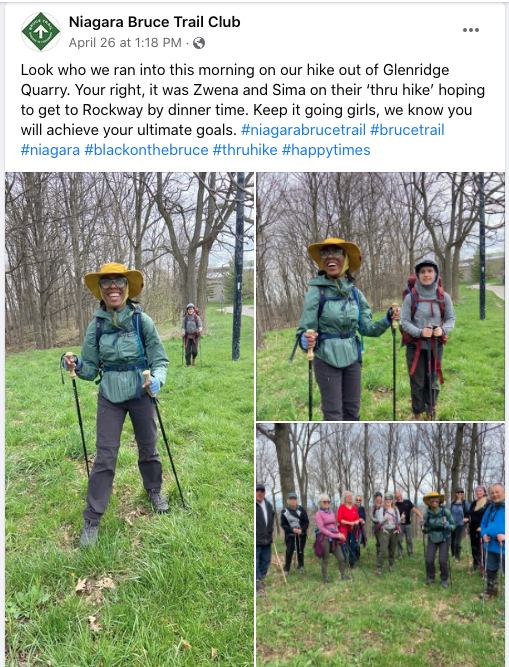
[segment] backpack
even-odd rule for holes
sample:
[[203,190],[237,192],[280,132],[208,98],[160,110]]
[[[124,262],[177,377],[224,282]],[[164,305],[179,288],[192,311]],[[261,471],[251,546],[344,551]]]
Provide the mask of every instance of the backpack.
[[[445,315],[445,293],[442,284],[441,276],[438,277],[436,298],[430,299],[421,299],[415,287],[415,283],[417,278],[414,272],[409,278],[405,289],[402,294],[402,302],[409,293],[411,297],[411,319],[413,319],[420,303],[425,302],[433,303],[438,300],[442,324],[443,326]],[[399,327],[402,338],[402,344],[416,343],[417,347],[409,374],[411,377],[415,371],[420,355],[422,344],[422,339],[413,337],[401,328],[401,323]],[[435,367],[434,370],[438,375],[441,384],[444,384],[440,360],[437,354],[434,354]],[[448,335],[444,334],[439,337],[434,337],[431,339],[434,349],[437,342],[446,344],[448,339]]]
[[[134,309],[132,320],[133,322],[133,329],[137,335],[137,340],[142,360],[147,368],[146,347],[144,333],[142,323],[142,311],[141,307],[130,306]],[[95,337],[97,346],[98,348],[100,339],[103,335],[116,334],[120,334],[119,330],[115,329],[104,331],[104,319],[101,317],[96,317]]]
[[[420,302],[426,302],[433,303],[438,300],[442,324],[444,323],[445,313],[445,293],[442,284],[441,276],[438,277],[437,286],[437,293],[435,298],[431,299],[421,299],[415,287],[416,280],[417,278],[415,273],[409,277],[406,286],[402,294],[402,303],[409,293],[411,297],[411,319],[413,319],[418,308]],[[402,329],[400,324],[400,330],[402,337],[402,343],[405,344],[420,340],[413,337]],[[438,338],[439,342],[446,344],[448,337],[446,334]]]

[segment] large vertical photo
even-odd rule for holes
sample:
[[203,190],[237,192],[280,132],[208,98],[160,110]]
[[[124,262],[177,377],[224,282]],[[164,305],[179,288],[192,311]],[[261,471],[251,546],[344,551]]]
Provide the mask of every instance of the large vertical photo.
[[255,505],[256,515],[256,653],[258,667],[343,666],[417,667],[465,665],[480,667],[505,664],[505,427],[504,423],[389,424],[257,423],[257,440]]
[[257,419],[265,421],[421,421],[504,420],[504,349],[505,275],[504,244],[505,176],[501,173],[442,172],[380,173],[259,173],[257,178],[256,221],[257,245]]
[[254,267],[253,174],[239,172],[131,173],[7,173],[6,184],[6,665],[95,665],[141,666],[221,664],[235,666],[252,664],[254,647],[251,490],[253,485]]

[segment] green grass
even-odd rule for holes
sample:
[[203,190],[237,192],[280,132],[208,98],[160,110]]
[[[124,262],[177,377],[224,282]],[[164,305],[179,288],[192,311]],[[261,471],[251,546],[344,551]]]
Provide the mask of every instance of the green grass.
[[[311,545],[305,549],[305,575],[299,575],[292,569],[286,587],[274,554],[266,581],[266,595],[257,599],[257,665],[267,667],[354,667],[497,667],[504,664],[504,617],[499,599],[485,603],[485,612],[476,595],[482,591],[481,574],[468,574],[464,554],[462,563],[452,565],[452,586],[445,591],[438,583],[429,587],[424,584],[424,564],[422,540],[414,538],[414,557],[410,560],[405,552],[402,561],[396,561],[394,573],[389,573],[386,562],[381,579],[375,575],[375,540],[369,539],[369,555],[362,549],[361,564],[370,581],[357,567],[354,571],[354,581],[340,581],[335,559],[330,556],[328,571],[331,584],[323,585],[318,558],[314,556]],[[279,558],[285,557],[283,539],[277,539]]]
[[[461,303],[455,305],[456,325],[444,349],[443,372],[445,383],[441,388],[437,406],[437,419],[447,421],[504,420],[504,302],[491,292],[486,291],[486,320],[481,322],[479,318],[479,292],[465,287],[461,289]],[[308,420],[308,364],[304,355],[299,349],[291,366],[288,361],[295,339],[295,328],[268,333],[264,338],[265,348],[257,351],[257,419],[261,421],[285,420],[289,421]],[[366,421],[392,421],[392,332],[387,331],[379,338],[365,338],[362,371],[360,419]],[[400,347],[400,335],[398,331],[397,338],[397,350],[396,413],[398,421],[412,419],[408,371],[406,361],[405,348]],[[313,420],[321,420],[319,387],[314,383],[313,399],[314,409]],[[381,318],[382,314],[374,315],[375,321]]]
[[[163,341],[170,360],[167,382],[160,395],[160,407],[182,489],[191,509],[183,512],[162,439],[159,443],[165,479],[163,491],[170,493],[171,507],[169,515],[153,516],[137,468],[137,452],[129,419],[124,429],[112,497],[100,527],[99,546],[85,551],[78,547],[87,484],[72,385],[61,385],[59,359],[65,348],[6,356],[6,656],[7,666],[99,667],[183,665],[251,665],[253,661],[253,549],[252,516],[253,455],[253,318],[242,318],[241,361],[231,362],[231,315],[222,316],[211,308],[207,314],[208,331],[201,348],[203,367],[181,367],[181,337],[171,337]],[[89,457],[94,454],[97,387],[94,383],[77,381]],[[116,588],[83,595],[74,593],[79,578],[97,581],[105,575],[112,578]],[[95,632],[89,629],[88,618],[93,615],[102,628]]]

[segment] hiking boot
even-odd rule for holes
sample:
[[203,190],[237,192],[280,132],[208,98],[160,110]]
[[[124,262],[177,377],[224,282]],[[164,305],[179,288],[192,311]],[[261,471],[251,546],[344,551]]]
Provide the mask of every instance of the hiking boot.
[[304,567],[299,567],[298,569],[298,573],[302,575],[306,573],[305,572]]
[[487,590],[482,593],[478,597],[481,599],[492,599],[498,596],[497,579],[498,571],[488,571],[487,576]]
[[329,578],[327,576],[323,578],[324,584],[329,584],[330,582]]
[[429,421],[435,421],[436,415],[435,411],[431,412],[427,412],[426,415],[426,420]]
[[261,580],[257,579],[256,582],[256,594],[261,597],[263,597],[265,594],[264,588],[263,584]]
[[290,571],[285,569],[284,570],[284,575],[287,577],[289,575]]
[[98,535],[99,525],[92,525],[89,521],[85,521],[81,534],[80,539],[80,547],[85,548],[96,545],[98,540]]
[[195,362],[195,358],[193,358],[191,362],[191,365],[194,366],[195,366],[196,360]]
[[413,415],[415,421],[424,421],[424,418],[422,413],[418,413]]
[[426,585],[431,585],[435,583],[435,579],[433,578],[427,577],[426,581]]
[[169,510],[169,505],[168,503],[161,494],[160,490],[152,489],[148,491],[150,501],[152,505],[153,509],[156,514],[163,513],[167,513]]
[[394,567],[393,565],[389,565],[389,571],[392,572],[394,571]]
[[352,581],[352,577],[350,577],[345,574],[341,574],[341,580],[344,581]]
[[382,575],[382,571],[380,567],[378,567],[376,571],[376,575],[380,576]]
[[448,581],[446,580],[441,580],[441,584],[442,588],[447,589],[448,587]]

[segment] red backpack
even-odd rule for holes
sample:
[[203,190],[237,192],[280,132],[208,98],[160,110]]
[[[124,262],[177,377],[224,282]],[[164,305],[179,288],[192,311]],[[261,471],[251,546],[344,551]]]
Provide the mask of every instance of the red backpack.
[[[440,309],[441,321],[442,325],[444,324],[445,312],[445,293],[442,284],[441,276],[438,277],[436,298],[430,299],[422,299],[415,288],[416,274],[414,273],[409,278],[405,289],[402,294],[402,302],[409,293],[411,297],[411,319],[413,319],[416,311],[421,302],[427,302],[432,304],[437,301]],[[409,375],[413,374],[417,365],[420,354],[422,343],[422,339],[415,338],[402,329],[400,324],[400,329],[403,344],[413,343],[417,343],[417,348]],[[440,383],[444,384],[440,362],[438,356],[435,356],[435,372],[439,374]],[[435,346],[435,340],[445,345],[448,339],[447,333],[431,340]],[[431,313],[433,316],[433,307],[431,304]]]

